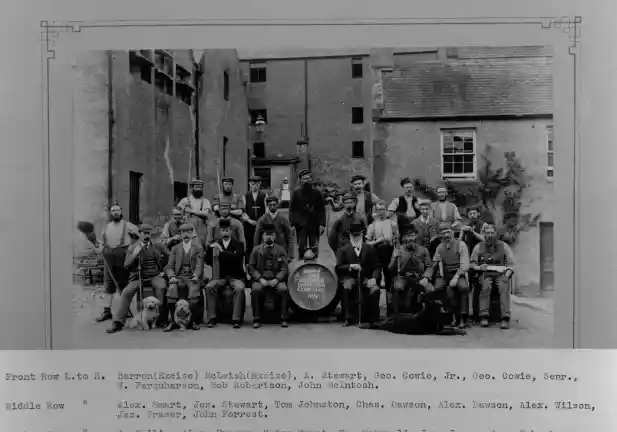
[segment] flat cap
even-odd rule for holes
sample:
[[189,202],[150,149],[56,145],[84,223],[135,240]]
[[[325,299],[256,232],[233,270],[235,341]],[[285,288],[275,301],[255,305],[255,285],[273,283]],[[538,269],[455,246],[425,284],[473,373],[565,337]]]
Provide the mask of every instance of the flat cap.
[[359,180],[366,180],[366,177],[363,175],[357,174],[359,175],[354,175],[351,179],[351,181],[352,183]]
[[229,203],[225,202],[222,202],[218,204],[217,203],[218,209],[222,209],[223,208],[227,209],[231,208],[231,205]]
[[308,175],[312,175],[311,174],[310,170],[306,169],[301,169],[298,174],[298,178],[301,178]]
[[400,236],[405,236],[403,235],[417,233],[417,230],[416,226],[409,222],[403,222],[399,228]]
[[249,182],[261,182],[261,177],[254,175],[248,178]]
[[151,225],[147,224],[141,224],[139,227],[139,231],[142,232],[151,232],[153,231],[153,227]]
[[279,202],[279,198],[275,195],[271,195],[267,197],[265,201],[266,203],[273,202]]
[[202,180],[194,178],[191,182],[191,185],[196,186],[198,185],[203,187],[204,183]]
[[476,205],[471,205],[467,207],[467,210],[468,212],[474,210],[478,212],[480,212],[480,205]]
[[349,193],[345,193],[347,194],[343,195],[342,201],[344,202],[348,200],[350,200],[357,201],[357,197],[354,195]]
[[180,231],[187,231],[192,230],[194,229],[194,225],[189,223],[185,223],[187,224],[182,224],[179,228]]
[[234,183],[234,179],[233,177],[225,176],[227,177],[222,177],[221,180],[222,184],[224,182],[229,182]]
[[451,230],[452,229],[452,225],[448,223],[443,223],[442,221],[439,226],[439,231]]

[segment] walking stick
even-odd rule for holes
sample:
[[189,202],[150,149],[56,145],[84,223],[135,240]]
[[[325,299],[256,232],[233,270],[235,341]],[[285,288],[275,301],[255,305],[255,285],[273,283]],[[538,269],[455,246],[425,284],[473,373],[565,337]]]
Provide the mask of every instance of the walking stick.
[[357,281],[358,291],[358,321],[360,325],[362,322],[362,308],[363,304],[362,275],[362,268],[358,269],[358,277]]
[[142,278],[142,255],[143,249],[141,249],[138,256],[138,266],[139,288],[139,297],[137,306],[140,313],[140,320],[143,324],[143,296],[144,290]]

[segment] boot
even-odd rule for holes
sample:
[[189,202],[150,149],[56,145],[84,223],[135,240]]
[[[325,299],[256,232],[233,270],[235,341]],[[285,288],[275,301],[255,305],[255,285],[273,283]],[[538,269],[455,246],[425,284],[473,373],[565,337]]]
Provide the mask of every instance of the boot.
[[108,333],[111,334],[116,333],[122,331],[124,326],[122,323],[116,321],[114,322],[113,322],[111,327],[105,331]]
[[480,320],[480,325],[483,327],[489,327],[489,322],[487,318],[486,317],[482,317]]
[[96,317],[96,322],[102,322],[113,319],[110,307],[105,307],[102,312],[100,316],[97,319]]
[[508,320],[502,320],[500,327],[500,329],[501,329],[505,330],[510,328],[510,325]]
[[466,329],[468,326],[468,320],[467,316],[463,315],[461,315],[460,321],[458,327],[460,329]]

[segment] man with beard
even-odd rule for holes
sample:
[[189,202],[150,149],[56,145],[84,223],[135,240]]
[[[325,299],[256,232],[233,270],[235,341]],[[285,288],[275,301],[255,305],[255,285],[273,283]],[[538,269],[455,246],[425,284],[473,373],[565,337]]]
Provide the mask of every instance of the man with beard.
[[446,187],[437,187],[438,201],[431,204],[431,216],[441,223],[447,223],[452,227],[461,225],[461,217],[457,206],[447,200],[448,193]]
[[289,294],[287,285],[288,271],[288,257],[283,248],[275,243],[276,230],[273,224],[263,224],[263,242],[252,251],[249,264],[249,271],[252,280],[251,293],[251,300],[253,315],[253,328],[259,328],[261,324],[261,311],[266,302],[274,303],[277,296],[281,307],[281,327],[287,327]]
[[403,194],[400,196],[394,199],[388,208],[389,214],[396,214],[398,226],[404,224],[404,219],[411,221],[415,219],[420,213],[418,198],[413,194],[414,190],[413,182],[408,177],[401,180],[400,184],[403,189]]
[[390,292],[392,279],[394,273],[390,272],[388,265],[390,263],[395,246],[399,239],[399,229],[396,220],[386,217],[387,213],[387,205],[385,201],[379,200],[374,204],[375,212],[375,218],[368,228],[366,238],[366,243],[374,247],[377,253],[379,262],[383,272],[386,290]]
[[[105,298],[103,312],[95,321],[100,322],[112,319],[111,306],[114,294],[118,289],[122,289],[127,282],[128,274],[124,266],[124,257],[126,249],[131,242],[130,233],[137,233],[138,229],[135,225],[123,219],[123,215],[121,207],[117,204],[113,204],[110,208],[109,212],[110,220],[102,231],[101,236],[102,241],[94,250],[97,254],[102,254],[106,264],[104,272]],[[112,271],[114,277],[120,286],[117,288],[109,272]]]
[[269,226],[271,223],[275,228],[276,234],[275,243],[283,248],[290,259],[293,255],[293,237],[292,228],[288,219],[281,215],[278,210],[279,203],[278,199],[275,195],[271,195],[266,199],[267,207],[267,212],[259,220],[255,232],[253,245],[258,245],[262,244],[262,236],[264,232],[264,226]]
[[451,225],[443,222],[440,226],[440,235],[442,238],[442,243],[438,246],[433,259],[434,267],[438,265],[439,271],[439,275],[435,281],[435,290],[441,293],[445,292],[448,300],[448,304],[454,315],[455,320],[454,324],[463,329],[467,327],[467,320],[469,312],[469,286],[466,279],[466,275],[469,269],[469,254],[467,246],[463,241],[454,239],[454,233]]
[[418,292],[431,292],[434,290],[430,282],[432,274],[432,263],[428,249],[422,246],[417,243],[417,231],[415,226],[410,223],[405,223],[401,229],[401,246],[395,250],[389,263],[388,268],[391,273],[396,275],[392,288],[392,310],[394,314],[401,313],[410,312],[411,300]]
[[350,243],[338,250],[337,257],[336,272],[343,287],[343,306],[345,313],[344,327],[352,326],[355,322],[360,322],[360,327],[365,329],[372,328],[379,320],[379,308],[380,288],[377,281],[381,275],[381,269],[375,249],[363,241],[364,235],[364,223],[353,223],[349,229]]
[[308,248],[306,244],[310,244],[314,257],[317,258],[319,251],[319,241],[320,237],[325,231],[326,220],[325,201],[321,193],[313,187],[313,180],[310,171],[305,169],[299,172],[299,178],[302,185],[292,192],[290,203],[290,211],[289,216],[291,225],[295,228],[297,238],[299,259],[302,259]]
[[470,206],[467,210],[468,223],[462,227],[462,235],[461,239],[467,244],[469,250],[473,251],[476,245],[485,240],[484,239],[483,233],[486,227],[488,226],[486,222],[480,219],[480,210],[479,206]]
[[204,182],[198,179],[194,179],[191,183],[191,191],[188,197],[182,199],[178,205],[178,206],[184,213],[186,217],[186,222],[194,226],[196,234],[199,240],[200,244],[205,245],[207,235],[208,217],[211,210],[211,202],[203,196],[203,192]]
[[244,196],[245,207],[245,211],[242,216],[243,225],[246,244],[246,263],[249,259],[254,245],[262,243],[260,242],[253,242],[255,237],[257,224],[259,220],[266,212],[266,194],[260,191],[261,178],[257,176],[253,176],[249,178],[249,183],[250,191]]
[[230,210],[229,213],[234,219],[240,220],[244,214],[245,204],[244,198],[241,194],[237,194],[233,192],[234,179],[231,177],[223,177],[221,180],[222,191],[215,199],[214,211],[218,213],[221,204],[227,204]]
[[201,287],[204,264],[204,260],[202,248],[194,234],[194,227],[190,224],[185,224],[180,227],[182,242],[174,247],[171,252],[171,256],[165,270],[169,280],[168,300],[172,318],[171,322],[165,327],[164,332],[169,332],[180,327],[174,320],[174,311],[178,300],[183,299],[189,302],[191,313],[191,320],[187,328],[194,330],[200,330],[197,324],[200,320],[200,316],[203,312],[200,307]]
[[440,223],[435,219],[431,217],[430,212],[431,205],[428,201],[424,201],[419,204],[420,212],[420,216],[410,223],[415,227],[417,233],[416,240],[418,244],[428,249],[429,251],[434,253],[430,248],[431,244],[438,236]]
[[181,209],[176,207],[172,209],[172,220],[167,222],[164,226],[161,238],[167,248],[171,250],[175,245],[181,242],[180,227],[184,222],[184,218]]
[[334,223],[328,235],[328,244],[336,255],[338,250],[350,243],[349,230],[353,223],[365,223],[362,217],[356,213],[356,206],[357,200],[355,195],[351,194],[346,194],[343,198],[343,203],[345,211]]
[[479,311],[481,326],[488,327],[489,323],[488,321],[490,306],[491,291],[494,284],[496,285],[499,291],[501,315],[501,329],[508,329],[510,320],[510,292],[509,279],[514,272],[514,254],[508,245],[504,242],[497,239],[497,233],[494,225],[486,224],[484,231],[487,238],[474,247],[471,257],[471,267],[480,273],[480,279],[481,289],[479,299],[480,304]]
[[242,223],[237,219],[230,217],[230,205],[226,203],[221,203],[218,207],[219,218],[211,223],[208,230],[207,243],[208,246],[214,242],[221,240],[222,237],[220,227],[220,221],[229,221],[232,237],[233,237],[244,245],[246,244],[244,231]]
[[146,288],[151,288],[161,303],[161,308],[158,325],[164,325],[167,318],[168,312],[164,302],[167,288],[167,284],[164,278],[164,271],[170,256],[169,250],[161,243],[151,243],[152,226],[143,223],[139,228],[139,240],[128,247],[125,260],[125,266],[130,272],[129,283],[122,291],[118,309],[113,319],[112,327],[106,331],[110,333],[115,333],[122,330],[133,298],[141,289],[142,294]]
[[356,198],[356,212],[365,219],[366,227],[372,223],[373,215],[373,205],[380,199],[375,194],[366,190],[366,178],[362,175],[356,175],[351,178],[352,193]]
[[244,280],[245,276],[243,261],[245,254],[244,245],[231,236],[231,224],[230,219],[220,219],[219,226],[221,238],[211,243],[206,252],[205,263],[213,267],[214,249],[218,250],[219,272],[218,278],[211,280],[206,287],[206,300],[208,316],[207,326],[212,329],[217,323],[217,315],[219,303],[226,300],[225,290],[231,290],[232,314],[233,328],[240,328],[244,318],[246,301]]

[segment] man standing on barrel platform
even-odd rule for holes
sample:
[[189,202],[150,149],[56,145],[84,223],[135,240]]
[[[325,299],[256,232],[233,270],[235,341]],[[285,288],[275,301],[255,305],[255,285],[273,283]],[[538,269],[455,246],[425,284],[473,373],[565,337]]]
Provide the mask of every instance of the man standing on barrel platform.
[[299,259],[302,259],[309,246],[309,244],[315,258],[317,258],[319,251],[319,244],[320,236],[324,233],[326,222],[325,201],[322,194],[313,187],[313,180],[309,170],[305,169],[299,172],[301,186],[295,190],[291,196],[290,205],[290,219],[291,225],[295,228],[297,236]]

